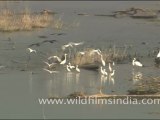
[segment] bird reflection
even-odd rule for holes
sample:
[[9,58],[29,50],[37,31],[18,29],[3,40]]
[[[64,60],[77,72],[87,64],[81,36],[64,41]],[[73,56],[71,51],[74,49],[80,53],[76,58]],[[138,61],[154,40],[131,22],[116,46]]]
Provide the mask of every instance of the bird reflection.
[[143,76],[143,74],[139,71],[136,72],[136,70],[135,72],[133,68],[132,76],[133,84],[137,84],[136,83],[140,81],[138,80],[142,80]]
[[79,83],[80,73],[76,73],[76,84],[78,84]]
[[71,72],[67,72],[66,77],[67,84],[71,84],[70,83],[73,79],[73,73]]
[[101,75],[101,85],[105,84],[106,83],[108,78],[106,77],[108,76]]
[[115,83],[114,77],[109,77],[109,84],[110,84],[114,85]]

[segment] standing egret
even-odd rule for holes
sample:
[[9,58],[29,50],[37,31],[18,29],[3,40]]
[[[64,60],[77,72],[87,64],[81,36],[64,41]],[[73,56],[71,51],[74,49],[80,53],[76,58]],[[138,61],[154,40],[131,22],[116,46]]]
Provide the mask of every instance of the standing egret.
[[104,75],[104,69],[103,71],[102,67],[101,65],[100,70],[102,75]]
[[66,58],[67,54],[65,54],[65,59],[63,61],[62,60],[60,64],[63,65],[66,63]]
[[142,67],[143,66],[142,63],[141,64],[138,60],[137,62],[135,57],[132,62],[133,67],[134,66],[137,66]]
[[113,60],[112,65],[115,66],[115,62]]
[[110,77],[113,77],[115,73],[115,70],[113,70],[113,71],[110,75]]
[[80,72],[80,68],[79,70],[78,65],[76,65],[76,71],[79,72]]
[[68,65],[70,69],[72,69],[76,67],[72,65],[71,65],[70,61]]
[[160,58],[160,50],[158,54],[157,53],[157,58]]
[[109,70],[111,73],[112,69],[111,64],[109,62]]
[[103,71],[105,76],[106,75],[107,77],[108,73],[105,71],[107,70],[105,68]]
[[66,65],[67,71],[70,72],[72,71],[69,69],[69,65]]
[[101,57],[101,61],[103,66],[105,66],[105,62],[102,55],[100,53]]
[[34,52],[37,53],[35,52],[37,51],[30,48],[26,48],[28,49],[30,53]]

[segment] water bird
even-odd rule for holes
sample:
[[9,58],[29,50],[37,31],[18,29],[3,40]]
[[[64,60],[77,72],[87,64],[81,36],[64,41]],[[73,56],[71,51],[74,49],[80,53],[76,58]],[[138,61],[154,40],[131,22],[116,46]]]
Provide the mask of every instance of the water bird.
[[76,65],[76,71],[79,72],[80,72],[80,68],[79,70],[78,65]]
[[160,50],[158,54],[157,53],[157,58],[160,58]]
[[133,67],[134,66],[137,66],[142,67],[143,66],[142,63],[141,64],[138,60],[137,62],[135,57],[132,62]]
[[113,77],[115,73],[115,70],[113,70],[113,71],[110,75],[110,77]]
[[83,45],[84,43],[85,42],[73,43],[75,42],[70,42],[70,44],[76,46]]
[[72,69],[76,67],[72,65],[71,65],[70,61],[68,65],[70,69]]
[[105,71],[107,70],[105,68],[103,71],[105,76],[106,75],[107,77],[108,73]]
[[62,50],[64,50],[69,47],[73,47],[71,43],[67,43],[69,44],[66,44],[62,46]]
[[63,65],[66,63],[66,58],[67,54],[65,54],[65,59],[63,61],[62,60],[60,64]]
[[84,52],[79,52],[79,54],[84,55],[86,53]]
[[44,61],[45,65],[46,63],[50,69],[53,65],[57,64],[55,63],[53,63],[49,64],[49,63]]
[[111,73],[112,70],[111,63],[109,63],[109,70]]
[[36,54],[36,50],[30,48],[26,48],[28,49],[30,53],[35,52]]
[[100,70],[102,75],[104,75],[104,71],[101,65]]
[[47,69],[44,68],[43,70],[44,70],[50,73],[50,74],[55,73],[59,73],[59,71],[51,71]]
[[101,56],[101,61],[103,66],[105,66],[105,62],[103,58],[102,54],[100,54]]
[[91,51],[90,54],[91,55],[95,53],[98,53],[96,54],[101,55],[101,51],[99,49],[95,49]]
[[53,59],[51,58],[56,58],[58,61],[59,62],[63,61],[57,56],[51,56],[47,58],[49,59],[47,60]]
[[70,67],[69,69],[69,65],[66,65],[67,71],[70,72],[71,72]]

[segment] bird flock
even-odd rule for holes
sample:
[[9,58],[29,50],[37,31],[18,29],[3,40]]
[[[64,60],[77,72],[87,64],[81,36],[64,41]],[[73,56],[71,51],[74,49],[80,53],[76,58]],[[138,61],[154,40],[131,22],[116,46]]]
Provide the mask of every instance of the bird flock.
[[[83,45],[84,43],[85,42],[80,42],[76,43],[72,42],[68,42],[70,43],[61,46],[62,50],[65,51],[68,47],[69,53],[67,54],[68,53],[64,53],[64,59],[62,59],[59,57],[55,55],[51,56],[50,55],[47,59],[49,62],[51,59],[55,59],[56,61],[57,62],[50,63],[46,61],[42,61],[48,66],[47,68],[43,68],[43,70],[51,74],[55,73],[59,73],[59,71],[51,69],[53,68],[57,68],[54,66],[58,64],[61,65],[62,65],[67,72],[76,72],[80,73],[81,71],[78,65],[72,65],[70,61],[67,60],[67,55],[70,58],[69,56],[71,55],[71,48],[75,48],[80,45]],[[99,72],[101,75],[102,81],[106,81],[108,79],[113,82],[114,85],[114,78],[116,69],[115,71],[114,67],[115,65],[114,61],[108,63],[108,65],[107,66],[105,60],[103,58],[102,51],[99,49],[94,49],[90,51],[89,56],[91,56],[95,54],[99,55],[100,57],[101,63],[100,67]],[[145,66],[142,63],[135,58],[133,58],[132,63],[133,66],[141,67]],[[30,52],[28,53],[35,53],[36,55],[37,51],[36,50],[29,48],[26,49]],[[85,53],[85,51],[82,51],[78,52],[79,54],[84,55]],[[156,57],[159,58],[160,58],[160,50]],[[141,77],[141,75],[139,74],[136,76]],[[107,67],[108,66],[108,69]]]

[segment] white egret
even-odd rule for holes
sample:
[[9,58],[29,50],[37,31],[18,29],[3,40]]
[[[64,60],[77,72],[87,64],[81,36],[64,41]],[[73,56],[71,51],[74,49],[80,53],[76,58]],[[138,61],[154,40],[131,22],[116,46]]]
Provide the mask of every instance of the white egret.
[[79,72],[80,72],[80,68],[79,70],[78,65],[76,65],[76,71]]
[[76,67],[72,65],[71,65],[70,61],[68,65],[70,69],[72,69]]
[[135,57],[132,62],[133,67],[134,66],[137,66],[142,67],[143,66],[142,63],[141,64],[138,60],[137,62]]
[[84,42],[75,43],[71,42],[70,43],[71,45],[78,46],[84,44]]
[[28,49],[30,53],[35,52],[36,54],[36,50],[30,48],[26,48]]
[[109,70],[111,73],[112,69],[111,64],[109,62]]
[[100,70],[102,75],[104,75],[104,69],[103,71],[102,67],[101,65]]
[[115,66],[115,62],[113,60],[112,65]]
[[94,53],[98,53],[96,54],[101,55],[101,51],[99,49],[95,49],[91,51],[90,54],[91,55],[93,55]]
[[158,54],[157,53],[157,58],[159,58],[160,56],[160,50]]
[[70,72],[72,70],[69,69],[69,65],[66,65],[67,71]]
[[65,48],[72,47],[73,47],[71,43],[69,43],[67,44],[62,46],[62,50],[65,50]]
[[107,77],[108,73],[105,71],[107,70],[105,68],[103,71],[105,76],[106,75]]
[[103,66],[105,66],[105,62],[102,55],[100,53],[101,57],[101,61]]
[[61,62],[61,59],[57,56],[52,56],[48,57],[48,61],[49,60],[53,58],[56,58],[58,62]]
[[57,63],[53,63],[49,64],[49,63],[44,61],[45,64],[48,65],[49,69],[50,68]]
[[50,74],[55,73],[59,73],[59,71],[51,71],[47,69],[44,68],[43,70],[44,70],[50,73]]
[[115,73],[115,70],[113,70],[113,71],[110,75],[110,77],[113,77]]
[[86,53],[84,52],[79,52],[79,54],[84,55]]
[[65,54],[65,59],[63,61],[62,60],[60,64],[63,65],[66,63],[66,58],[67,54]]

